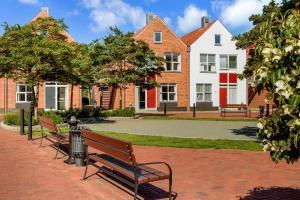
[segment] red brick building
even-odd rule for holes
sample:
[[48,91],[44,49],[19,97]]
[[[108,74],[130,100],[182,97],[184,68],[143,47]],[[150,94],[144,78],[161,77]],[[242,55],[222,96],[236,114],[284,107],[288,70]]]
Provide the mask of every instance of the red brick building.
[[[71,92],[72,88],[71,85],[62,83],[52,82],[44,82],[39,85],[38,108],[44,110],[63,110],[71,108],[71,99],[73,99],[73,104],[72,102],[74,108],[80,108],[82,105],[82,98],[84,95],[82,90],[78,87],[73,87],[73,92]],[[31,91],[29,87],[22,83],[17,83],[12,80],[9,80],[5,78],[0,78],[0,93],[2,97],[0,100],[0,113],[12,111],[16,110],[16,103],[21,103],[28,102]],[[43,8],[41,12],[35,17],[30,21],[33,21],[39,18],[49,17],[49,12],[47,8]],[[74,40],[67,32],[63,32],[67,37],[68,42],[73,42]],[[98,89],[94,88],[94,96],[100,96]],[[97,104],[97,102],[87,102],[87,104]],[[73,98],[70,96],[73,95]]]
[[[123,107],[133,107],[137,110],[163,110],[166,104],[168,111],[184,111],[189,110],[189,62],[188,49],[186,45],[168,26],[165,22],[158,17],[153,17],[152,15],[148,15],[147,25],[134,35],[135,39],[146,41],[158,56],[166,58],[165,69],[160,75],[156,75],[150,78],[156,79],[160,86],[150,89],[144,89],[134,85],[129,85],[125,90],[123,103]],[[95,86],[91,91],[84,90],[79,87],[73,87],[68,84],[53,82],[42,82],[38,89],[39,93],[38,100],[38,108],[42,110],[66,110],[70,108],[72,103],[72,108],[80,108],[85,105],[101,106],[108,108],[119,108],[119,103],[120,91],[115,89],[109,88],[102,90]],[[28,102],[31,91],[29,87],[22,83],[17,83],[11,80],[4,78],[0,78],[0,94],[4,97],[0,99],[0,112],[16,111],[16,103],[21,103]],[[50,16],[47,8],[43,8],[41,12],[30,21],[34,21],[38,18]],[[75,40],[66,32],[64,32],[69,42],[73,42]]]
[[[166,61],[164,66],[165,70],[158,75],[151,77],[156,80],[159,86],[151,89],[144,89],[134,85],[130,85],[125,91],[125,96],[124,107],[133,107],[137,110],[141,111],[146,110],[163,110],[166,104],[168,111],[185,111],[189,110],[189,73],[188,50],[186,45],[168,26],[165,22],[158,17],[154,17],[150,15],[147,15],[148,20],[146,26],[136,33],[134,37],[138,40],[143,40],[148,43],[151,49],[159,56],[164,57]],[[118,102],[119,94],[116,94],[115,107],[119,105]]]

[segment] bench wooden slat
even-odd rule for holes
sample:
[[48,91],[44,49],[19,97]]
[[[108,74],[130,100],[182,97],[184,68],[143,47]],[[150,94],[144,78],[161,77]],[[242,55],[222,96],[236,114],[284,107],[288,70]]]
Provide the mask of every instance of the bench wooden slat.
[[39,116],[39,122],[41,126],[50,130],[54,132],[58,132],[58,129],[56,125],[52,120],[48,118],[43,116]]
[[[91,159],[95,161],[100,162],[111,168],[116,171],[124,175],[133,180],[134,180],[135,176],[134,175],[134,168],[130,165],[128,164],[115,159],[112,157],[105,154],[100,154],[98,155],[94,155],[90,156]],[[169,178],[169,174],[168,174],[147,166],[138,167],[137,172],[138,181],[140,184],[145,183],[161,180],[167,179]]]
[[[171,200],[172,196],[172,172],[171,168],[167,163],[161,162],[145,163],[139,165],[136,161],[133,151],[131,143],[103,135],[90,131],[86,130],[82,130],[81,132],[84,139],[84,142],[87,147],[91,147],[104,153],[102,154],[88,154],[87,160],[87,164],[83,179],[86,179],[86,175],[90,159],[92,161],[94,166],[101,169],[103,173],[107,173],[113,177],[126,184],[133,186],[135,192],[134,199],[137,200],[137,195],[139,184],[147,183],[167,179],[169,179],[169,199]],[[163,172],[150,167],[148,166],[156,164],[163,164],[167,166],[169,171],[169,175]],[[132,179],[133,184],[125,179]],[[103,165],[97,165],[97,162],[101,163]],[[109,170],[105,170],[108,166]]]
[[127,151],[127,153],[123,151],[118,150],[102,144],[102,143],[97,142],[89,139],[87,138],[86,137],[84,142],[86,146],[87,145],[103,152],[112,155],[114,157],[123,161],[130,164],[133,164],[133,161],[131,157]]
[[131,145],[129,142],[114,138],[110,137],[111,136],[106,136],[99,134],[94,134],[94,132],[89,130],[82,130],[81,133],[84,138],[87,138],[94,141],[100,142],[109,146],[113,146],[115,149],[119,149],[121,151],[128,152],[129,148]]

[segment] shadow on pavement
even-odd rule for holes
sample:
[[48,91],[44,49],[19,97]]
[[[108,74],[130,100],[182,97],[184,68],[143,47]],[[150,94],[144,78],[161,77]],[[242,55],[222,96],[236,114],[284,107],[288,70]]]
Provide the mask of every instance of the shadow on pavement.
[[[145,200],[164,199],[168,199],[168,195],[169,195],[168,191],[149,183],[144,184],[140,185],[138,192],[138,196],[142,197]],[[111,184],[116,187],[125,192],[130,196],[133,196],[134,193],[133,188],[121,182],[117,179],[107,174],[99,171],[89,176],[90,177],[94,175],[96,175],[102,179],[103,179]],[[172,194],[172,200],[178,199],[177,198],[177,193],[173,191]],[[116,172],[114,172],[123,178],[131,182],[131,180],[121,175]],[[167,187],[167,181],[165,181]]]
[[299,200],[300,198],[300,189],[291,188],[287,187],[274,187],[268,188],[258,187],[251,190],[249,191],[247,195],[247,196],[242,197],[240,196],[237,197],[241,200],[286,200]]
[[257,129],[258,128],[254,127],[245,126],[245,127],[238,129],[229,129],[231,130],[233,134],[238,135],[244,135],[252,138],[256,138],[257,130]]
[[80,124],[112,124],[117,122],[114,120],[109,120],[102,118],[81,118],[83,119],[78,119],[80,120]]

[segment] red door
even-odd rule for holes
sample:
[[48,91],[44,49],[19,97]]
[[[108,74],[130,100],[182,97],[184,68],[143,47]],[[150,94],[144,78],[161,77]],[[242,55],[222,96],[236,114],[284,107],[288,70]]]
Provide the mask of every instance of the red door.
[[156,108],[156,87],[155,87],[151,89],[148,89],[147,91],[147,108]]
[[[152,108],[156,108],[156,87],[152,88],[147,90],[147,108],[154,109]],[[150,80],[154,80],[156,79],[155,75],[152,75],[148,77],[149,82]]]
[[227,88],[220,88],[220,106],[224,106],[227,105]]

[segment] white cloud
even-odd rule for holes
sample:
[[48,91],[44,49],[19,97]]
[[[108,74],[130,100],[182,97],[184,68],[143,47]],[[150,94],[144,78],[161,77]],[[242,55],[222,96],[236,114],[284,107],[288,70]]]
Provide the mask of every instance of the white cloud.
[[214,13],[218,13],[231,3],[231,1],[229,0],[212,0],[211,3],[212,10]]
[[[269,0],[233,0],[233,1],[220,8],[221,10],[221,14],[220,16],[222,21],[227,25],[233,28],[249,28],[253,25],[251,24],[253,23],[249,22],[249,17],[253,14],[258,14],[262,13],[263,7],[263,6],[267,4],[271,1]],[[281,2],[280,0],[276,0],[276,2]]]
[[20,2],[26,4],[36,4],[40,1],[38,0],[17,0]]
[[140,28],[145,25],[145,18],[146,12],[140,7],[136,7],[124,2],[123,0],[81,0],[86,8],[91,9],[90,17],[93,21],[91,28],[95,32],[107,30],[111,26],[119,26],[131,24],[136,30]]
[[191,31],[196,28],[199,28],[201,25],[201,19],[203,16],[207,16],[208,14],[206,10],[202,10],[192,4],[189,5],[189,6],[185,8],[184,15],[185,16],[179,16],[177,19],[178,26],[178,30],[181,32],[187,32]]
[[80,15],[80,14],[79,10],[75,9],[71,11],[69,11],[67,12],[67,16],[70,17],[76,16]]
[[172,19],[168,17],[164,17],[163,20],[168,26],[171,26],[172,23]]
[[159,1],[157,0],[144,0],[145,3],[148,4],[155,3]]

